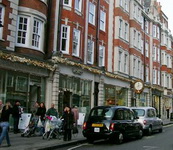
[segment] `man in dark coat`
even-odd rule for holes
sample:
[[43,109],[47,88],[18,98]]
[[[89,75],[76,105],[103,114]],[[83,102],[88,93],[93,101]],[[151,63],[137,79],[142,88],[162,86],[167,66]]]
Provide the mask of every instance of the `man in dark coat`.
[[13,107],[13,112],[12,110],[13,113],[12,114],[14,122],[13,126],[14,124],[14,129],[13,130],[14,134],[20,133],[19,132],[18,126],[19,122],[19,119],[21,115],[20,104],[20,102],[18,101],[16,101],[14,106]]
[[66,140],[70,141],[72,137],[72,132],[74,121],[74,115],[71,111],[71,108],[69,107],[65,107],[64,112],[62,117],[64,120],[63,119],[64,134],[64,141],[68,141]]

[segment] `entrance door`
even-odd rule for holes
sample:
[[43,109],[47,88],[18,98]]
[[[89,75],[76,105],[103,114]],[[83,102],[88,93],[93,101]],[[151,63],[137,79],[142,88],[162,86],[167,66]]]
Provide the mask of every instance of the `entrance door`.
[[64,91],[63,104],[64,108],[66,106],[71,106],[71,97],[72,93],[69,91]]
[[58,108],[58,112],[60,116],[63,114],[64,107],[67,106],[71,106],[72,102],[71,103],[72,97],[71,99],[72,95],[72,92],[68,91],[62,91],[64,92],[60,92],[59,95]]
[[30,88],[30,94],[28,108],[31,112],[33,110],[35,102],[40,102],[41,98],[41,87],[36,85],[31,85]]

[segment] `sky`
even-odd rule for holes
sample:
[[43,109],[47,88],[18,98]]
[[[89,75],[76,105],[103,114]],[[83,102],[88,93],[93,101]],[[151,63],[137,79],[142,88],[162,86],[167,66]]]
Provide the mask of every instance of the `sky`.
[[168,27],[171,31],[172,35],[173,33],[173,0],[158,0],[156,1],[160,2],[161,6],[162,6],[162,10],[168,18]]

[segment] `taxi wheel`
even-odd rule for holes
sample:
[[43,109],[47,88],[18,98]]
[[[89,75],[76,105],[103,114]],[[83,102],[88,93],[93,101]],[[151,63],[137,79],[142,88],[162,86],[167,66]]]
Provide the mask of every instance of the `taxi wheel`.
[[137,138],[140,139],[143,137],[143,130],[141,129],[140,128],[138,134]]
[[159,128],[159,132],[162,133],[163,131],[162,127],[160,130]]
[[122,132],[121,132],[116,136],[116,140],[115,143],[118,144],[122,144],[124,140],[124,136]]
[[87,142],[91,144],[95,143],[93,142],[95,141],[91,138],[87,138]]

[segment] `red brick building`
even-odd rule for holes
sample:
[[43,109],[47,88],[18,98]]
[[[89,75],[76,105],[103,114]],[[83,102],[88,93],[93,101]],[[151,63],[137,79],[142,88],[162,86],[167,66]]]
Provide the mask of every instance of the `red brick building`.
[[[55,69],[53,67],[46,59],[52,55],[52,51],[57,47],[57,37],[58,30],[56,26],[58,26],[58,22],[55,18],[56,11],[59,6],[56,0],[49,1],[45,0],[18,0],[14,1],[8,0],[0,0],[0,17],[1,21],[0,36],[0,98],[3,102],[7,101],[11,101],[13,105],[15,100],[20,100],[22,106],[26,108],[27,111],[32,108],[35,101],[45,101],[46,82],[50,72]],[[54,35],[56,32],[56,36]]]

